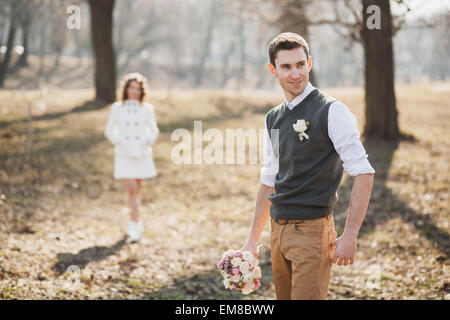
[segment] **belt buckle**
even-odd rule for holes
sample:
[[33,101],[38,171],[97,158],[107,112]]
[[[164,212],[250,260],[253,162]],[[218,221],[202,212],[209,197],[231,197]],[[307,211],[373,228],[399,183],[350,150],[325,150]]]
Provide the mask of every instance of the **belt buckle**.
[[[275,221],[277,224],[282,225],[287,225],[288,223],[289,222],[281,223],[280,223],[278,218],[276,218]],[[286,219],[282,219],[280,220],[284,220]]]

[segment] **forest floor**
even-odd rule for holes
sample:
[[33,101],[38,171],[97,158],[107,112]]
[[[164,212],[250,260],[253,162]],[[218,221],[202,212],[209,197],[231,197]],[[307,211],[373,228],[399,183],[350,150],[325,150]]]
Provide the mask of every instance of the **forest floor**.
[[[226,129],[262,129],[265,112],[283,100],[280,92],[184,91],[152,91],[148,99],[154,104],[161,135],[152,149],[159,176],[142,184],[141,215],[145,230],[141,242],[131,243],[124,233],[129,217],[128,201],[124,183],[113,179],[113,148],[103,135],[110,105],[101,107],[90,101],[93,90],[65,90],[51,89],[47,92],[8,90],[0,91],[0,273],[0,299],[275,299],[270,260],[270,225],[266,225],[260,242],[264,245],[261,255],[263,277],[261,289],[249,295],[224,289],[216,265],[225,249],[240,249],[247,238],[254,211],[261,163],[237,165],[175,164],[171,158],[171,150],[178,142],[171,140],[171,133],[177,128],[193,129],[194,120],[202,120],[203,129],[216,128],[225,134]],[[358,248],[354,265],[348,266],[333,265],[328,299],[450,299],[449,174],[450,129],[448,125],[450,86],[447,82],[434,84],[397,87],[400,129],[416,138],[396,143],[364,142],[370,161],[376,172],[371,201],[358,240]],[[324,90],[342,100],[358,118],[360,129],[364,127],[363,90],[359,88],[337,88]],[[339,190],[339,199],[334,215],[338,237],[344,228],[353,180],[346,173]],[[30,104],[33,109],[31,153],[27,153],[28,132],[27,109]]]

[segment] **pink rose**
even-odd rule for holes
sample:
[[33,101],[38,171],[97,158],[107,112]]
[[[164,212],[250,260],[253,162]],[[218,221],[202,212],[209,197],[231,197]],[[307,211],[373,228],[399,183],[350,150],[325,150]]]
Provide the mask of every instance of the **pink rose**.
[[261,283],[258,281],[260,280],[256,280],[255,282],[254,280],[254,286],[252,290],[253,290],[253,291],[258,289],[259,287],[260,289]]

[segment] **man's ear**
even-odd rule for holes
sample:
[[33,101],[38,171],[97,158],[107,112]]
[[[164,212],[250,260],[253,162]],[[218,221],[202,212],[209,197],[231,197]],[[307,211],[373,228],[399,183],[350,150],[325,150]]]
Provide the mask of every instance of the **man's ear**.
[[275,68],[271,63],[268,63],[267,67],[269,72],[275,77],[276,77]]
[[309,56],[308,59],[308,63],[309,71],[311,71],[312,65],[312,56]]

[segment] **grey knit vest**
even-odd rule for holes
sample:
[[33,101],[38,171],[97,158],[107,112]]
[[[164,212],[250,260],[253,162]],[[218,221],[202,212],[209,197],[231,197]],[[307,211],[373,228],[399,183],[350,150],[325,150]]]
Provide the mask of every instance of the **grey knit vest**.
[[[315,88],[309,95],[291,110],[283,104],[273,108],[268,112],[266,119],[274,153],[279,158],[279,171],[275,178],[275,193],[268,196],[271,202],[270,213],[271,217],[281,219],[300,219],[304,220],[320,218],[326,216],[332,212],[337,198],[337,189],[341,181],[343,173],[342,163],[328,135],[328,113],[331,103],[336,100]],[[301,142],[298,134],[292,126],[300,119],[308,120],[310,124],[305,132],[309,137]]]

